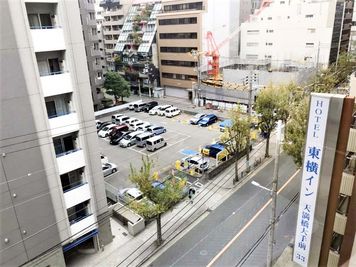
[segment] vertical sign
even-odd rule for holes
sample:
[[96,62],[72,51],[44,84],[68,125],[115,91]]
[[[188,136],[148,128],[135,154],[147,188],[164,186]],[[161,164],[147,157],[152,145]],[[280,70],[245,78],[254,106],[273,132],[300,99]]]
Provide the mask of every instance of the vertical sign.
[[324,97],[315,94],[311,96],[307,134],[304,158],[302,169],[303,168],[298,215],[293,256],[293,261],[303,266],[308,266],[309,255],[314,217],[317,194],[320,176],[321,165],[324,148],[325,133],[329,107],[329,98],[324,96]]

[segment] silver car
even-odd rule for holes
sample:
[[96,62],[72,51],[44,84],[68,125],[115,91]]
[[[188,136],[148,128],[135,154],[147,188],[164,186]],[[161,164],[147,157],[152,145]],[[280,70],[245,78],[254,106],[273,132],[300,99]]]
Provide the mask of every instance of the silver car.
[[105,177],[118,171],[117,166],[116,164],[112,163],[104,163],[106,164],[102,164],[102,169],[104,177]]

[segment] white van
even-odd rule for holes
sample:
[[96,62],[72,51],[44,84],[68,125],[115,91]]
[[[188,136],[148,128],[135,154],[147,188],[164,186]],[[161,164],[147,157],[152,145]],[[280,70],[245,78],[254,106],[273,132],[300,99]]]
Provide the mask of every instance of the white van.
[[165,115],[167,118],[171,118],[180,114],[182,112],[176,107],[169,107],[171,108],[167,108],[165,111]]
[[137,103],[139,104],[134,104],[134,108],[135,112],[139,112],[143,111],[144,107],[145,109],[146,103]]
[[122,116],[118,118],[116,118],[116,124],[118,125],[126,123],[130,118],[131,117],[126,116]]
[[146,141],[150,138],[154,136],[154,134],[149,132],[145,132],[137,136],[136,137],[136,146],[141,147],[145,147],[146,145]]
[[111,118],[112,123],[116,123],[116,120],[121,117],[125,115],[122,114],[116,114],[112,115],[112,120]]
[[160,148],[166,146],[167,144],[163,137],[162,137],[158,135],[148,139],[146,142],[146,147],[147,151],[155,151]]

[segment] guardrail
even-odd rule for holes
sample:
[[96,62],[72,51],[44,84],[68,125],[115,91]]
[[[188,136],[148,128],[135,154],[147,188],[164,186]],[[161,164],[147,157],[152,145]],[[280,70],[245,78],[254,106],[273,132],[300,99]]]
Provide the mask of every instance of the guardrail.
[[56,158],[58,158],[72,153],[82,150],[81,148],[78,148],[68,151],[57,154],[56,153]]

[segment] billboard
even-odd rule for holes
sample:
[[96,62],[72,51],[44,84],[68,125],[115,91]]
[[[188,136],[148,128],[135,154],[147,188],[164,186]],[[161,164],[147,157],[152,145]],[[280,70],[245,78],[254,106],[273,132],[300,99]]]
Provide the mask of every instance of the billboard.
[[309,116],[307,132],[307,136],[302,169],[302,177],[298,215],[293,256],[293,261],[303,266],[308,266],[309,256],[311,248],[311,238],[313,231],[314,219],[316,207],[316,203],[320,179],[321,166],[324,150],[326,132],[330,101],[330,97],[320,94],[312,94],[310,102]]

